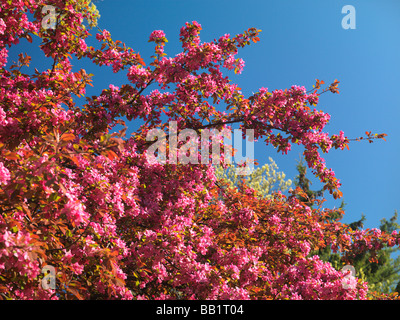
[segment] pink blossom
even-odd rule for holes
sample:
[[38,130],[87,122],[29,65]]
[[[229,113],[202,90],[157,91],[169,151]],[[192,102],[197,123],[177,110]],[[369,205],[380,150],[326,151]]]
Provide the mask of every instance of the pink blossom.
[[156,42],[165,38],[165,33],[161,30],[154,30],[151,34],[149,38],[149,41],[156,41]]
[[150,75],[148,70],[138,65],[131,66],[128,72],[128,79],[139,87],[143,87],[144,89],[147,85],[148,80],[149,82],[149,75]]
[[0,162],[0,184],[7,184],[7,183],[11,178],[11,176],[9,170],[6,168],[2,162]]
[[79,44],[82,51],[86,51],[87,50],[87,46],[86,42],[82,39],[79,39]]
[[83,270],[84,270],[84,266],[80,264],[77,262],[70,265],[70,266],[75,274],[79,275],[82,274]]
[[69,220],[70,220],[77,224],[86,223],[89,218],[89,214],[85,211],[85,207],[80,201],[76,200],[70,200],[65,206],[62,212],[66,214]]
[[0,20],[0,36],[2,33],[3,35],[6,28],[6,25],[3,19],[1,17]]
[[110,36],[110,32],[108,30],[104,29],[101,34],[99,33],[96,34],[96,39],[99,40],[99,41],[108,39]]

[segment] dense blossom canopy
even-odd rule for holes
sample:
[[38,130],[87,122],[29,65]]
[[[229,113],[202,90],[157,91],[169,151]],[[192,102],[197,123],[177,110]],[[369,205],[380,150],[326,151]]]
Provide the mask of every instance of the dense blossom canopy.
[[[323,130],[331,116],[315,108],[319,99],[320,81],[311,92],[300,86],[270,92],[265,87],[246,99],[236,84],[223,74],[223,69],[241,72],[245,62],[237,57],[238,49],[257,41],[260,30],[252,28],[236,36],[226,34],[211,42],[201,42],[199,22],[186,23],[179,32],[183,52],[169,58],[163,51],[167,40],[163,31],[155,30],[148,40],[155,43],[155,53],[148,67],[140,55],[120,41],[115,41],[107,30],[101,30],[95,35],[100,48],[89,46],[85,40],[89,35],[87,23],[95,25],[98,13],[88,0],[14,0],[1,2],[0,16],[0,298],[20,299],[349,299],[367,299],[368,285],[359,279],[350,278],[312,253],[319,248],[328,246],[343,253],[349,264],[354,255],[365,250],[373,252],[385,246],[398,245],[398,236],[373,230],[355,231],[337,221],[328,220],[331,210],[312,209],[297,198],[303,192],[298,188],[287,196],[278,192],[267,198],[258,196],[255,190],[245,185],[235,189],[217,179],[212,164],[163,164],[148,160],[146,136],[150,129],[158,128],[167,131],[168,121],[177,121],[178,130],[189,128],[199,131],[208,128],[222,129],[237,122],[244,129],[254,129],[256,138],[286,154],[294,143],[304,146],[304,157],[313,172],[335,198],[341,197],[340,184],[333,171],[327,167],[321,155],[332,148],[343,149],[350,143],[342,132],[330,136]],[[73,71],[71,59],[84,59],[100,66],[109,66],[115,72],[127,71],[126,84],[118,88],[111,84],[97,96],[87,97],[86,103],[79,108],[76,97],[84,96],[92,76],[83,70]],[[21,53],[17,62],[10,61],[9,49],[23,39],[30,41],[40,36],[42,53],[52,62],[52,69],[32,71],[29,55]],[[43,5],[53,5],[57,15],[55,29],[43,28]],[[124,124],[123,119],[139,121],[143,125],[128,138],[124,129],[115,133],[115,126]],[[42,280],[45,265],[56,269],[56,288],[48,288]],[[336,81],[323,91],[338,92]],[[368,134],[367,140],[385,136]]]

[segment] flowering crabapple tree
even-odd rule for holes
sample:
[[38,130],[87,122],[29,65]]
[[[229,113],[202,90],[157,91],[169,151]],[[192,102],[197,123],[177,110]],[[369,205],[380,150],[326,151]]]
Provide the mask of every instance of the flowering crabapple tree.
[[[340,183],[321,155],[333,148],[345,149],[350,141],[342,132],[331,136],[323,130],[331,116],[315,108],[323,91],[338,92],[338,80],[322,90],[320,80],[310,92],[300,86],[270,92],[265,87],[246,99],[236,84],[223,74],[223,69],[241,72],[245,61],[236,57],[240,48],[258,41],[259,30],[251,28],[235,36],[226,34],[211,42],[200,42],[200,23],[186,23],[180,30],[182,52],[171,58],[164,53],[167,38],[161,30],[152,32],[149,39],[155,46],[155,53],[148,66],[140,55],[119,40],[113,40],[108,30],[97,29],[98,48],[88,45],[89,30],[84,21],[94,28],[98,13],[88,0],[3,0],[0,10],[0,298],[6,299],[368,299],[368,284],[356,278],[352,286],[342,286],[345,274],[310,253],[325,246],[341,252],[348,264],[358,252],[378,250],[384,246],[399,245],[398,235],[370,230],[354,231],[337,221],[328,221],[329,209],[312,209],[297,199],[302,190],[298,188],[287,196],[278,192],[267,198],[257,196],[257,192],[243,183],[236,189],[217,179],[212,164],[161,164],[148,158],[146,135],[152,128],[167,130],[168,121],[176,121],[180,131],[186,128],[197,130],[230,128],[235,122],[243,129],[253,129],[256,138],[284,153],[289,152],[293,143],[304,146],[304,159],[334,198],[341,197]],[[85,95],[93,77],[84,70],[73,71],[72,59],[82,59],[127,74],[126,83],[119,88],[111,84],[96,96],[87,97],[84,106],[77,106],[77,98]],[[53,67],[45,70],[30,67],[31,57],[23,52],[13,64],[8,51],[23,38],[32,43],[38,37],[41,42],[40,48]],[[57,17],[54,28],[43,28],[42,21],[46,13],[41,10],[46,5],[54,6]],[[125,125],[125,120],[143,123],[129,138],[125,136],[126,127],[117,132],[116,125]],[[51,267],[55,270],[55,287],[42,284],[43,270]],[[386,136],[367,133],[367,141]]]

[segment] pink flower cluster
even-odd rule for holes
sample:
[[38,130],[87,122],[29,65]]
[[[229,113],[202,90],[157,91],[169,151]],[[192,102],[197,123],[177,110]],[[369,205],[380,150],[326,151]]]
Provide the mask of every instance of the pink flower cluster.
[[97,33],[96,35],[96,39],[99,41],[106,41],[110,39],[110,35],[111,36],[109,31],[105,29],[100,33]]
[[[330,263],[321,261],[318,256],[311,257],[313,258],[301,260],[294,266],[289,267],[286,271],[282,273],[277,281],[285,284],[280,288],[276,292],[279,298],[297,300],[319,300],[321,296],[325,300],[346,300],[365,299],[368,289],[365,283],[358,285],[356,279],[352,277],[349,288],[344,285],[344,281],[350,281],[343,278],[343,273],[334,269]],[[357,292],[358,296],[353,295]]]
[[252,108],[247,108],[242,111],[241,117],[244,119],[246,128],[256,128],[256,140],[264,135],[268,137],[268,143],[270,143],[281,152],[287,154],[291,149],[291,143],[301,144],[305,147],[304,155],[309,167],[313,169],[315,173],[325,185],[330,192],[336,192],[340,186],[339,182],[335,177],[333,171],[325,166],[325,161],[320,155],[318,149],[325,153],[329,151],[333,146],[343,149],[348,141],[341,132],[339,136],[335,135],[330,136],[322,130],[329,123],[330,115],[315,109],[311,110],[310,106],[315,105],[318,100],[315,93],[307,94],[305,87],[293,86],[288,90],[275,90],[271,93],[265,88],[263,88],[251,98]]
[[6,168],[2,162],[0,162],[0,184],[6,184],[10,179],[10,173],[8,169]]
[[157,43],[161,41],[162,42],[164,42],[165,38],[165,33],[161,30],[155,30],[150,34],[149,41],[155,42]]
[[145,68],[138,65],[133,65],[135,66],[130,67],[128,73],[128,79],[133,83],[139,88],[146,88],[147,84],[150,80],[149,79],[151,74],[149,70]]
[[0,272],[3,273],[8,269],[12,269],[16,272],[25,275],[30,278],[35,278],[40,274],[39,263],[32,257],[33,248],[30,244],[31,240],[29,233],[23,230],[15,233],[8,230],[2,226],[0,236],[0,242],[2,245],[0,249]]

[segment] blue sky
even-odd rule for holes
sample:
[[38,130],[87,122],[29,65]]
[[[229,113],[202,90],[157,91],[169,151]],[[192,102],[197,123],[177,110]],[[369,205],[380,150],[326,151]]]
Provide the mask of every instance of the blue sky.
[[[398,123],[400,118],[399,80],[400,70],[400,0],[350,0],[346,1],[294,0],[256,1],[216,0],[212,1],[174,0],[137,1],[129,0],[105,0],[96,2],[101,15],[99,26],[110,31],[114,40],[121,40],[141,54],[145,61],[149,62],[154,49],[153,44],[146,41],[153,30],[160,29],[164,31],[169,41],[165,50],[168,55],[173,56],[180,52],[179,31],[185,22],[195,20],[203,26],[201,41],[211,41],[226,33],[236,35],[251,27],[261,28],[260,41],[239,51],[239,56],[245,60],[246,64],[242,74],[231,76],[245,95],[250,95],[261,87],[266,87],[270,90],[287,88],[293,85],[303,85],[310,90],[317,78],[329,83],[339,79],[340,94],[325,93],[321,97],[318,108],[331,114],[331,120],[326,129],[331,135],[343,130],[350,139],[362,136],[365,131],[388,134],[386,142],[380,140],[372,144],[365,142],[351,142],[349,151],[332,150],[325,157],[328,167],[332,167],[342,184],[343,199],[347,204],[344,222],[351,222],[360,218],[363,213],[367,219],[364,227],[378,227],[380,219],[391,217],[396,209],[400,209],[399,185],[400,181],[399,157],[400,153],[400,131]],[[295,167],[302,151],[302,147],[296,147],[287,155],[281,156],[271,147],[267,147],[259,141],[255,145],[255,156],[262,165],[271,156],[290,179],[297,174]],[[124,72],[116,75],[106,68],[98,68],[84,61],[74,63],[95,74],[94,87],[87,95],[98,94],[110,84],[119,85],[127,82]],[[356,29],[342,29],[342,7],[346,5],[352,5],[356,10]],[[46,62],[23,40],[20,45],[11,51],[12,59],[16,60],[19,52],[31,53],[39,65],[45,68]],[[334,201],[327,192],[327,207],[339,206],[341,201]],[[322,186],[313,179],[315,190]]]

